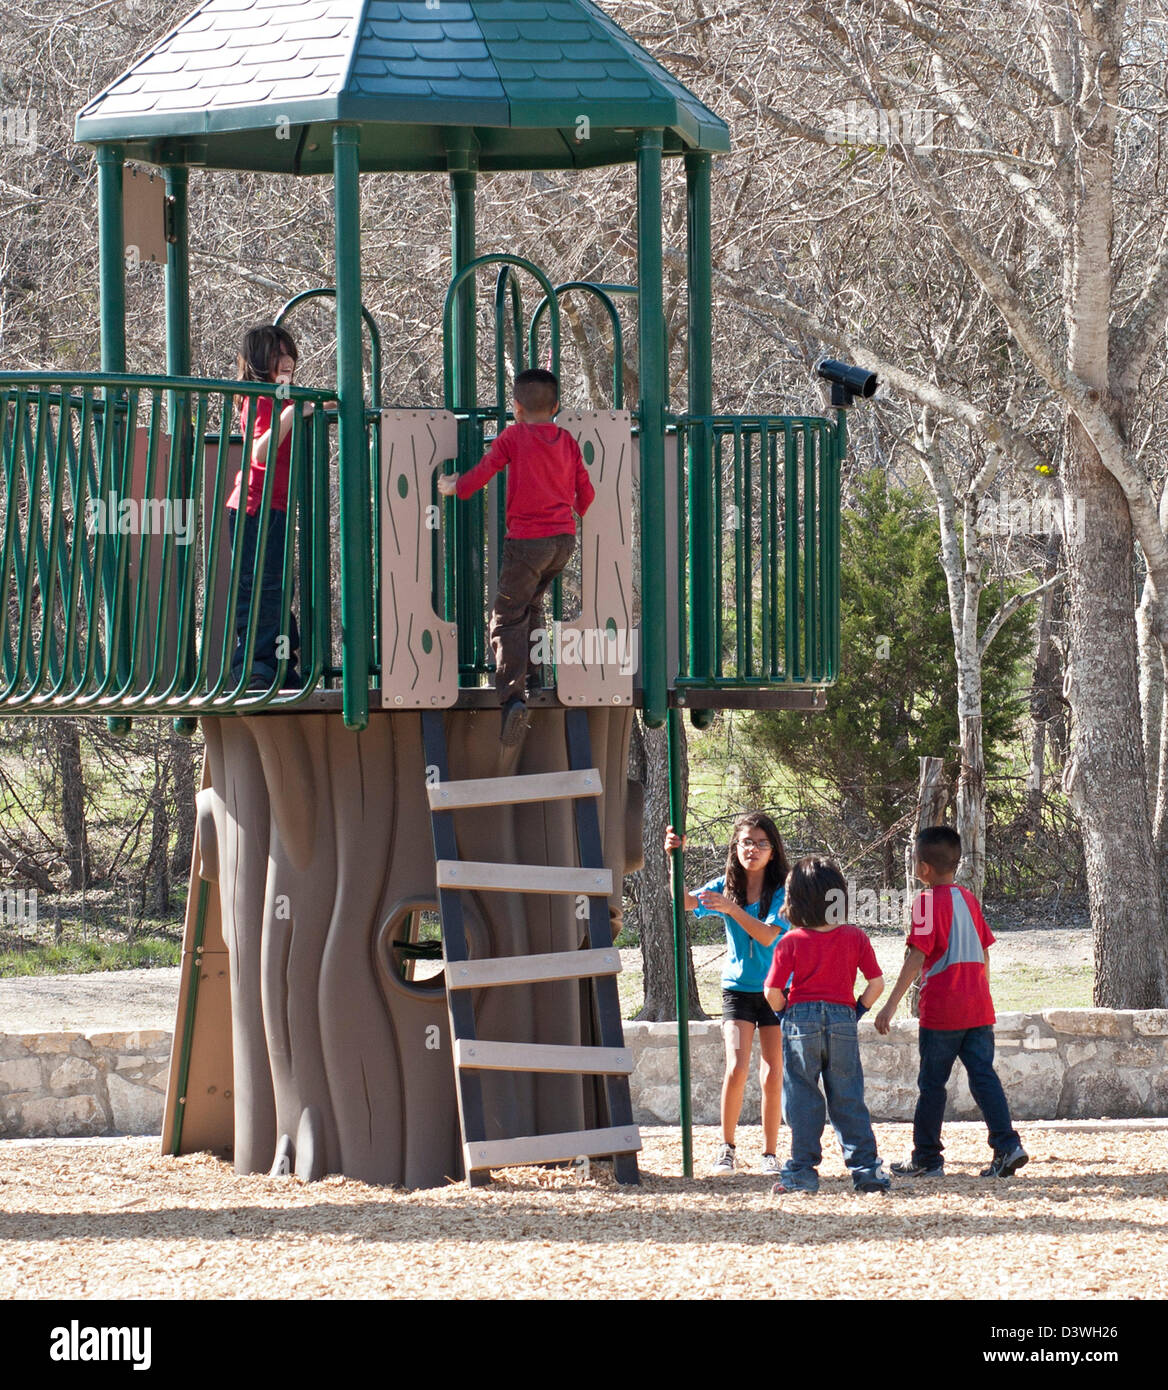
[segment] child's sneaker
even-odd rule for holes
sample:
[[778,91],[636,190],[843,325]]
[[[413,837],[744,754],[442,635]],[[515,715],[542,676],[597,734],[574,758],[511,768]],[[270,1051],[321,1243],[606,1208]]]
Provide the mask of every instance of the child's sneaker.
[[899,1177],[920,1178],[942,1178],[944,1174],[944,1165],[942,1161],[932,1165],[919,1164],[910,1157],[902,1161],[891,1163],[891,1173]]
[[735,1147],[727,1143],[722,1143],[718,1157],[710,1170],[712,1175],[720,1175],[733,1173],[736,1167],[735,1158]]
[[771,1188],[771,1195],[776,1196],[794,1194],[815,1195],[818,1191],[818,1185],[814,1186],[797,1185],[792,1180],[780,1178]]
[[859,1193],[885,1193],[890,1190],[891,1182],[883,1167],[882,1163],[878,1162],[874,1168],[857,1176],[854,1181],[854,1190]]
[[514,695],[505,704],[502,711],[501,722],[500,741],[504,746],[511,747],[519,743],[528,724],[529,716],[525,700]]
[[771,1153],[764,1153],[761,1162],[761,1170],[765,1175],[776,1176],[780,1173],[781,1169],[775,1154]]
[[990,1165],[981,1171],[980,1176],[994,1178],[1007,1178],[1011,1176],[1029,1161],[1029,1155],[1019,1146],[1007,1153],[996,1153]]

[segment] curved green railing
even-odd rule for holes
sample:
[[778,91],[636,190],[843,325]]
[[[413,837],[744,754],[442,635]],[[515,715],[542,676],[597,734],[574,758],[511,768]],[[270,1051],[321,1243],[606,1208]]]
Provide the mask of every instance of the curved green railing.
[[[264,384],[121,374],[4,373],[0,375],[0,486],[3,490],[0,554],[0,711],[187,715],[298,704],[319,684],[328,644],[329,421],[320,406],[329,393]],[[281,630],[286,632],[295,588],[300,609],[302,680],[295,688],[281,689],[288,664],[285,656],[267,688],[250,690],[261,585],[253,581],[241,669],[234,672],[235,616],[243,563],[243,527],[230,540],[225,500],[239,470],[245,495],[253,452],[255,411],[249,411],[246,437],[231,436],[234,401],[272,397],[274,411],[293,405],[287,534],[281,563],[284,597]],[[272,507],[278,432],[269,434],[254,577],[262,574]]]

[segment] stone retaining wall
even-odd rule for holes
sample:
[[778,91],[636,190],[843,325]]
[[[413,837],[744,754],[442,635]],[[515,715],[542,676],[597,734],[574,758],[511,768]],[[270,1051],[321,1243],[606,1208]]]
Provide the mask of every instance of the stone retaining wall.
[[[1130,1011],[1071,1009],[1034,1014],[1000,1014],[996,1027],[996,1065],[1016,1119],[1168,1117],[1168,1010]],[[888,1037],[881,1037],[866,1018],[859,1028],[866,1097],[875,1121],[911,1121],[916,1098],[917,1026],[914,1020],[895,1022]],[[676,1024],[625,1023],[625,1037],[635,1056],[633,1102],[638,1123],[678,1123]],[[691,1083],[694,1123],[717,1124],[724,1061],[719,1021],[690,1024]],[[947,1118],[968,1120],[980,1118],[967,1086],[964,1070],[958,1063],[951,1081]],[[756,1038],[742,1118],[745,1124],[759,1122],[758,1045]]]
[[[1121,1012],[1088,1009],[1000,1015],[996,1028],[997,1066],[1016,1119],[1168,1117],[1168,1010]],[[0,1137],[41,1137],[160,1133],[171,1039],[169,1031],[142,1031],[0,1035]],[[867,1097],[874,1120],[911,1120],[916,1094],[916,1022],[895,1022],[889,1036],[881,1039],[867,1019],[859,1026]],[[676,1025],[626,1023],[625,1036],[636,1057],[632,1088],[636,1119],[643,1124],[678,1123]],[[717,1124],[723,1061],[721,1026],[717,1021],[691,1024],[691,1073],[695,1123]],[[962,1067],[955,1067],[947,1118],[977,1119]],[[742,1115],[743,1123],[758,1123],[757,1041]]]
[[161,1128],[172,1035],[167,1030],[78,1033],[60,1032],[0,1036],[0,1137],[48,1137],[110,1134],[158,1134]]

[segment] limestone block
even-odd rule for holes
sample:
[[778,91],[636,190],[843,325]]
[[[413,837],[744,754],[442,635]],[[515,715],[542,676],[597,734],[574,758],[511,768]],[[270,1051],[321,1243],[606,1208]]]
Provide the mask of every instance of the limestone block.
[[1120,1037],[1127,1034],[1124,1016],[1117,1011],[1098,1009],[1064,1009],[1046,1011],[1043,1016],[1047,1023],[1055,1032],[1085,1036]]
[[119,1054],[128,1054],[144,1052],[159,1056],[169,1056],[173,1034],[164,1030],[128,1030],[119,1032],[102,1032],[86,1033],[85,1040],[95,1048],[108,1049]]
[[17,1137],[23,1133],[21,1123],[21,1114],[19,1105],[14,1102],[4,1098],[0,1098],[0,1138]]
[[1070,1118],[1125,1118],[1139,1116],[1144,1113],[1145,1100],[1150,1090],[1150,1078],[1143,1074],[1131,1071],[1108,1070],[1084,1072],[1074,1078],[1069,1099],[1068,1112]]
[[1075,1067],[1084,1062],[1093,1060],[1099,1052],[1099,1045],[1092,1042],[1087,1043],[1067,1043],[1062,1047],[1061,1052],[1068,1067]]
[[23,1039],[27,1051],[39,1054],[54,1053],[72,1053],[75,1044],[84,1044],[84,1038],[82,1034],[65,1032],[53,1032],[28,1035]]
[[149,1086],[131,1084],[115,1073],[107,1077],[107,1085],[113,1120],[113,1128],[122,1134],[160,1134],[163,1117],[164,1090]]
[[97,1068],[90,1062],[82,1058],[70,1055],[52,1070],[49,1079],[49,1087],[55,1091],[61,1091],[77,1087],[85,1087],[91,1090],[95,1089],[100,1075]]
[[1028,1024],[1038,1021],[1034,1016],[1019,1012],[1010,1012],[1006,1013],[998,1013],[995,1025],[995,1039],[999,1039],[1004,1035],[1016,1034],[1021,1035]]
[[[676,1124],[681,1120],[677,1087],[648,1087],[641,1090],[634,1104],[634,1118],[638,1124]],[[700,1119],[700,1123],[708,1122]]]
[[645,1049],[635,1058],[636,1072],[642,1083],[649,1086],[667,1084],[672,1081],[676,1085],[678,1073],[677,1055],[670,1049],[650,1047]]
[[915,1086],[893,1081],[878,1079],[869,1082],[866,1077],[865,1088],[865,1099],[873,1120],[879,1122],[896,1122],[911,1120],[916,1103],[917,1093]]
[[1155,1009],[1151,1010],[1134,1011],[1131,1015],[1132,1030],[1138,1035],[1163,1037],[1168,1036],[1168,1009]]
[[70,1097],[45,1097],[25,1102],[21,1108],[21,1134],[30,1137],[68,1137],[100,1134],[107,1129],[106,1116],[93,1095],[79,1095]]
[[39,1062],[34,1058],[25,1058],[0,1061],[0,1091],[14,1092],[39,1090],[41,1086],[41,1070]]
[[1066,1067],[1062,1059],[1056,1054],[1046,1054],[1023,1050],[1000,1056],[996,1059],[996,1069],[1005,1091],[1013,1119],[1043,1119],[1057,1116]]

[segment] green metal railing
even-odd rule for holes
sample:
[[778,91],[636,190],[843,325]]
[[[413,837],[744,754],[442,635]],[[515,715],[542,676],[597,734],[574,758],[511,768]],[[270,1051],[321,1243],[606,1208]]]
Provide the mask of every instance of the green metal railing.
[[818,417],[679,416],[678,420],[678,554],[685,559],[678,564],[678,688],[702,689],[819,686],[835,681],[839,667],[839,505],[843,426]]
[[[317,686],[326,666],[329,643],[329,417],[319,407],[330,394],[302,388],[190,378],[117,374],[0,373],[0,561],[0,712],[48,713],[70,711],[176,715],[299,703]],[[280,689],[289,664],[283,652],[268,688],[249,691],[276,470],[277,430],[270,431],[242,668],[232,671],[245,528],[230,530],[225,503],[241,465],[245,497],[255,438],[253,408],[243,439],[231,434],[234,401],[273,397],[273,416],[293,405],[288,514],[282,568],[284,599],[280,632],[287,632],[294,587],[300,615],[302,680],[294,689]]]

